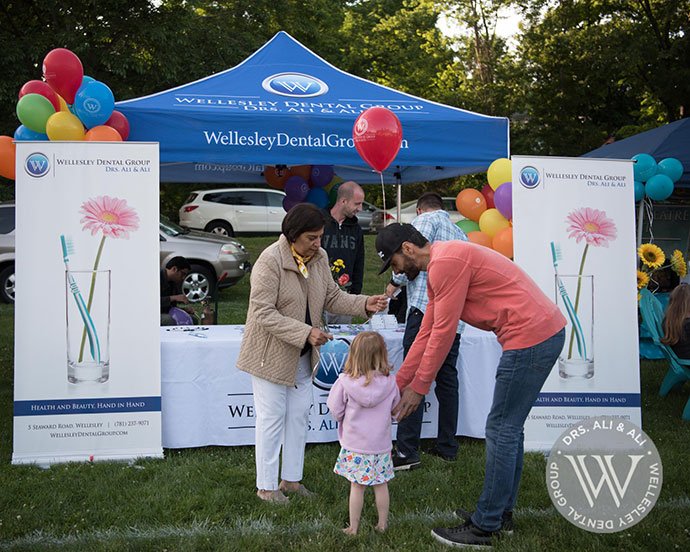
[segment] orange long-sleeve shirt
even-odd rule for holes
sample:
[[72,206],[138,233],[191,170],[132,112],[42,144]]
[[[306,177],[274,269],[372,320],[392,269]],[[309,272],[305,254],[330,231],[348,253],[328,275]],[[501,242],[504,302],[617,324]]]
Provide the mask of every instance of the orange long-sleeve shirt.
[[500,254],[483,246],[461,241],[435,242],[431,247],[431,258],[427,268],[428,278],[427,290],[429,301],[419,332],[396,377],[400,389],[410,386],[417,393],[426,394],[451,347],[456,331],[458,318],[477,328],[493,331],[504,350],[524,349],[540,343],[556,333],[565,326],[566,321],[558,308],[522,269]]

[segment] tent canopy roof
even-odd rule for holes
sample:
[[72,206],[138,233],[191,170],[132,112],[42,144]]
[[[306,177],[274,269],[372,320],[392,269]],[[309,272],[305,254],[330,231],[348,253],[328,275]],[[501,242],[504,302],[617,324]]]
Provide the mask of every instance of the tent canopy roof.
[[379,176],[366,166],[357,153],[352,140],[352,128],[357,115],[372,106],[384,106],[399,117],[403,130],[403,142],[400,152],[384,176],[387,182],[393,182],[393,173],[399,169],[403,183],[437,179],[484,171],[495,158],[509,156],[509,126],[507,118],[491,117],[421,99],[343,72],[312,52],[282,30],[256,52],[234,68],[172,89],[144,97],[118,102],[117,108],[127,116],[131,127],[130,140],[160,142],[161,180],[192,182],[262,182],[263,165],[335,165],[337,175],[364,183],[379,182]]

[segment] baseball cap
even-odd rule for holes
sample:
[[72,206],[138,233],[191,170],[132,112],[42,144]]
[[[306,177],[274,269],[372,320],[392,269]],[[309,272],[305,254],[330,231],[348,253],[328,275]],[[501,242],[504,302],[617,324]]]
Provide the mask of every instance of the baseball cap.
[[375,244],[377,252],[383,263],[379,272],[380,275],[389,268],[392,256],[399,250],[405,241],[410,241],[415,236],[422,236],[415,227],[410,224],[402,223],[393,223],[380,230],[377,235]]

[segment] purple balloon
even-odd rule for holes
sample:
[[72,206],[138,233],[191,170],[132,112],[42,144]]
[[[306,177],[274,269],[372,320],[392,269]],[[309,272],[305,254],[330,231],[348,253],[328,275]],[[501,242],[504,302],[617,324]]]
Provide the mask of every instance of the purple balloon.
[[315,205],[320,208],[327,208],[329,201],[329,197],[327,192],[321,188],[312,188],[309,192],[306,197],[306,201]]
[[284,190],[286,194],[291,200],[299,202],[303,201],[306,197],[309,191],[309,187],[306,181],[302,177],[295,175],[286,180],[284,187]]
[[493,197],[495,206],[498,210],[506,219],[511,220],[512,218],[512,182],[505,182],[496,189]]
[[283,207],[286,212],[288,211],[295,206],[301,202],[297,200],[292,200],[291,198],[286,195],[283,199]]
[[318,188],[325,187],[332,179],[334,175],[334,170],[332,165],[315,165],[312,166],[310,179],[313,187]]

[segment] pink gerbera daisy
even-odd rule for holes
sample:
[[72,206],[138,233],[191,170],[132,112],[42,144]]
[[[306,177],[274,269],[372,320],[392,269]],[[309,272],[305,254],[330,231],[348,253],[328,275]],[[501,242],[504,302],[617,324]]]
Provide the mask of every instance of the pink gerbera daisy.
[[120,238],[129,239],[129,232],[137,230],[139,225],[139,218],[135,210],[127,205],[126,200],[104,196],[100,196],[88,200],[82,204],[80,211],[84,216],[80,221],[83,225],[82,230],[90,230],[91,235],[95,235],[98,231],[102,232],[104,237]]
[[608,247],[610,241],[614,240],[617,235],[617,231],[615,223],[607,217],[605,212],[587,207],[572,211],[566,218],[566,221],[569,225],[566,230],[570,232],[568,238],[575,238],[578,244],[584,239],[588,245]]

